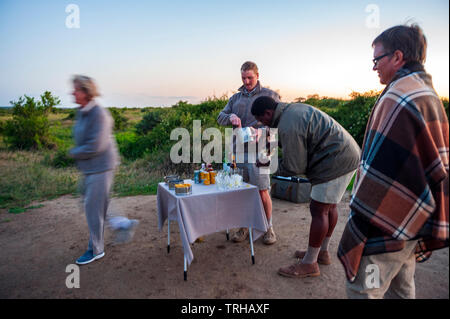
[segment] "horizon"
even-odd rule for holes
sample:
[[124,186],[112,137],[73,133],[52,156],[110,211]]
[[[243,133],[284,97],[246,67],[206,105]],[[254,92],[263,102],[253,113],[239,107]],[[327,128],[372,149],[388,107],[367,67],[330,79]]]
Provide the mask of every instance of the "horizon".
[[[200,100],[199,102],[195,103],[180,100],[175,103],[171,105],[163,106],[154,105],[144,106],[122,106],[108,105],[104,105],[100,103],[103,107],[110,108],[127,108],[131,109],[138,108],[162,108],[166,107],[169,108],[175,105],[180,102],[188,102],[188,104],[196,105],[206,101],[211,98],[213,99],[215,98],[219,99],[221,97],[212,97],[208,96]],[[349,101],[352,99],[350,96],[346,98],[335,97],[329,96],[318,96],[318,99],[332,99],[345,101]],[[74,105],[70,106],[66,105],[60,105],[60,104],[53,107],[58,108],[77,108],[80,106]],[[308,99],[318,94],[309,94],[304,98]],[[438,96],[442,100],[449,100],[449,97]],[[6,106],[1,106],[0,104],[0,108],[12,108],[12,105]],[[354,92],[362,94],[370,92],[369,91],[365,92]],[[297,103],[294,101],[284,101],[290,103]],[[34,98],[39,98],[38,96]],[[230,96],[226,97],[229,98]]]
[[85,0],[56,2],[49,0],[30,1],[24,0],[2,0],[0,4],[0,66],[3,76],[0,80],[0,105],[6,105],[24,95],[39,97],[46,90],[59,97],[65,108],[76,107],[71,94],[71,77],[75,74],[87,74],[95,79],[103,96],[99,99],[104,106],[122,108],[169,107],[181,100],[196,104],[210,97],[230,96],[242,85],[239,70],[243,62],[250,60],[258,64],[261,84],[279,92],[284,102],[315,94],[332,98],[348,99],[351,92],[381,91],[383,87],[372,67],[373,52],[371,44],[375,37],[389,27],[407,22],[416,22],[422,27],[428,43],[426,70],[431,74],[436,92],[442,98],[449,99],[449,2],[440,0],[426,2],[401,0],[394,3],[385,0],[376,2],[352,0],[343,2],[321,1],[314,2],[282,0],[275,5],[267,0],[241,2],[234,0],[223,3],[213,3],[200,0],[187,3],[177,0],[165,2],[131,0],[126,3],[102,0],[90,1]]

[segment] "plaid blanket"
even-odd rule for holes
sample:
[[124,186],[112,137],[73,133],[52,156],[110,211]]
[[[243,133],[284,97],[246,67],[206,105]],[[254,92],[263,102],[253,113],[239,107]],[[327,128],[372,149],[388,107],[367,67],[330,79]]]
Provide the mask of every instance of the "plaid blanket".
[[347,279],[351,282],[355,280],[362,256],[398,251],[404,248],[405,241],[420,239],[416,248],[416,261],[426,261],[430,256],[432,250],[447,247],[449,243],[448,161],[449,153],[449,124],[442,103],[433,88],[430,76],[418,65],[411,65],[401,69],[379,97],[372,111],[366,130],[360,164],[357,173],[350,204],[351,212],[338,249],[338,256],[345,269]]

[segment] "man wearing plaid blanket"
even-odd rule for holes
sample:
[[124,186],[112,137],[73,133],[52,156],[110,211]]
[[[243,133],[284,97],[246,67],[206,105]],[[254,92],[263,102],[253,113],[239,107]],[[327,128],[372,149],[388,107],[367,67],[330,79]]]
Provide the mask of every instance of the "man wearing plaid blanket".
[[351,213],[339,245],[338,256],[345,269],[347,280],[347,294],[349,298],[415,298],[414,274],[416,261],[421,262],[429,258],[433,250],[449,246],[448,164],[449,150],[449,124],[443,105],[432,85],[431,76],[426,73],[423,66],[426,56],[426,39],[418,25],[406,26],[402,25],[390,28],[381,33],[372,43],[374,51],[373,70],[378,72],[381,83],[386,85],[373,109],[366,129],[360,164],[357,173],[350,205]]

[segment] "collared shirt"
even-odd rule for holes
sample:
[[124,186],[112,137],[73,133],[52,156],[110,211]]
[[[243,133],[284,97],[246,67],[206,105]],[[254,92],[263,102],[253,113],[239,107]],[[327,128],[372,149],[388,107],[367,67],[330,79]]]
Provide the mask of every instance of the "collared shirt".
[[257,125],[257,121],[251,113],[251,107],[253,102],[257,97],[262,96],[268,96],[273,98],[276,102],[280,102],[280,97],[278,93],[274,91],[267,88],[262,87],[259,81],[256,86],[251,92],[247,91],[243,85],[238,90],[238,92],[231,97],[228,102],[224,109],[219,113],[217,120],[220,125],[231,125],[230,117],[233,113],[241,119],[242,127],[254,127]]
[[259,81],[258,81],[256,86],[249,92],[245,87],[246,86],[241,86],[243,87],[239,88],[239,92],[240,91],[244,92],[242,93],[248,96],[249,97],[250,97],[257,93],[258,88],[260,88],[260,86]]
[[86,113],[90,111],[94,106],[98,105],[97,101],[94,98],[90,100],[84,107],[80,107],[79,110],[84,113]]

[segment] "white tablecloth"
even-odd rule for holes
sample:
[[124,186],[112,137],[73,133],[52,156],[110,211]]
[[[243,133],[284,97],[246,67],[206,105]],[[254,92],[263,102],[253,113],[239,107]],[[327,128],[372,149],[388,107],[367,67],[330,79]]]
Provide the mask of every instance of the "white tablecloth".
[[196,184],[191,180],[185,180],[186,183],[192,184],[192,195],[175,195],[175,190],[169,190],[168,186],[163,183],[159,183],[157,193],[158,227],[161,232],[167,217],[170,220],[176,220],[179,226],[181,239],[183,244],[184,254],[189,265],[193,259],[193,254],[190,246],[198,237],[227,229],[243,227],[252,227],[253,242],[267,231],[268,227],[267,221],[261,199],[257,187],[245,183],[241,188],[223,191],[218,190],[217,185],[208,185]]

